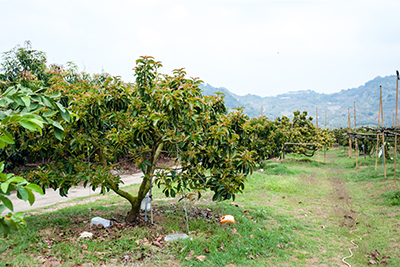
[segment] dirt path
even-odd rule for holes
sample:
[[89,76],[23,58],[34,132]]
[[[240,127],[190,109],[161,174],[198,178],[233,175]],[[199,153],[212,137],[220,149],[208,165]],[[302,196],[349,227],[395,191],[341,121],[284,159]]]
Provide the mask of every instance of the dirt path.
[[[35,202],[31,207],[29,202],[25,202],[17,198],[16,193],[12,194],[9,198],[13,203],[14,207],[14,212],[25,211],[47,206],[54,204],[63,202],[78,198],[83,197],[89,196],[89,194],[93,194],[100,193],[100,189],[97,189],[94,191],[87,187],[73,187],[69,190],[68,197],[60,197],[58,190],[55,191],[51,189],[46,190],[46,194],[42,195],[34,193],[36,198]],[[128,175],[120,175],[125,187],[133,184],[137,184],[142,182],[142,173],[136,173]],[[5,214],[9,212],[8,209],[1,214]]]

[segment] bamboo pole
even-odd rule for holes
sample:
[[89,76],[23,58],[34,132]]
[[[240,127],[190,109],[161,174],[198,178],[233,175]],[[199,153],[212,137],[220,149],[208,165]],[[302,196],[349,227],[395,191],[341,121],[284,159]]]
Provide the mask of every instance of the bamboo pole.
[[[377,139],[376,155],[375,170],[376,172],[377,170],[377,163],[379,155],[379,132],[377,132],[377,136],[376,141]],[[381,110],[381,103],[379,100],[378,120],[378,129],[380,128],[380,124]]]
[[[349,135],[349,156],[351,159],[352,155],[352,144],[351,135]],[[349,126],[348,132],[351,133],[351,125],[350,112],[348,107],[348,128]]]
[[[318,108],[316,108],[316,124],[317,138],[317,142],[319,145],[319,138],[318,123]],[[319,148],[318,146],[317,152],[318,164],[319,162]]]
[[[395,125],[397,131],[397,126],[398,126],[397,122],[398,116],[398,89],[399,73],[397,69],[396,72],[397,76],[396,83],[396,103],[395,120]],[[397,133],[395,136],[395,148],[394,165],[394,188],[396,188],[396,174],[397,156]]]
[[381,112],[381,122],[383,131],[382,132],[382,138],[383,146],[382,150],[383,154],[382,153],[383,157],[384,171],[384,175],[385,179],[387,177],[386,172],[386,166],[385,149],[385,133],[383,127],[384,129],[383,113],[383,109],[382,92],[382,86],[380,86],[380,94]]
[[[356,170],[358,167],[358,146],[357,137],[355,134],[355,152],[356,166]],[[354,120],[355,132],[357,131],[356,128],[356,105],[354,101]]]

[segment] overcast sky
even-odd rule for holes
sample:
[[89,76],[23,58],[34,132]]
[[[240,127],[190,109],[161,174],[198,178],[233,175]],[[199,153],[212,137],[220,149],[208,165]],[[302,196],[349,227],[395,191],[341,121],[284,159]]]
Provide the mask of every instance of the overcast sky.
[[360,1],[328,1],[209,0],[71,0],[67,1],[47,0],[0,0],[0,52],[5,52],[27,40],[31,41],[34,49],[46,52],[49,63],[64,64],[69,61],[75,62],[81,69],[91,73],[107,72],[114,76],[121,75],[125,81],[134,81],[132,69],[138,56],[151,55],[164,64],[161,72],[169,74],[176,68],[185,68],[189,76],[199,77],[205,82],[217,87],[224,87],[239,95],[252,94],[267,96],[293,91],[310,89],[318,92],[331,93],[361,85],[377,76],[393,75],[400,66],[400,0]]

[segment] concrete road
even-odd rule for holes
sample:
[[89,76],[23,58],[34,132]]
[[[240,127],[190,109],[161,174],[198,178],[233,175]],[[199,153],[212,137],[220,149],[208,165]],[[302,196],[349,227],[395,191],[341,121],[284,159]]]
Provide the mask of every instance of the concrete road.
[[[36,200],[32,206],[29,203],[17,198],[16,193],[13,193],[8,197],[12,202],[14,206],[14,212],[25,211],[41,207],[43,207],[81,197],[84,197],[98,193],[100,193],[100,189],[92,190],[88,187],[73,187],[69,190],[68,197],[60,197],[58,190],[47,189],[45,195],[41,195],[34,192]],[[124,186],[128,186],[132,184],[138,184],[142,182],[142,173],[135,173],[137,174],[125,175],[119,175],[124,183],[123,187]],[[6,214],[10,211],[8,209],[1,214]]]

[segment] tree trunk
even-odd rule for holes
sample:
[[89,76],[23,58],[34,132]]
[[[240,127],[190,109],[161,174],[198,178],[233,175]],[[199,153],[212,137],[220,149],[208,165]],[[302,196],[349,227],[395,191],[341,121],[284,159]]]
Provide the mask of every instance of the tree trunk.
[[128,213],[126,217],[126,222],[129,223],[133,223],[136,219],[140,212],[141,203],[150,189],[150,177],[147,178],[145,177],[141,185],[139,190],[138,195],[133,203],[131,203],[131,209]]
[[160,143],[155,150],[151,159],[151,166],[147,165],[146,170],[145,176],[139,189],[138,194],[133,203],[131,201],[131,209],[128,213],[126,217],[126,222],[129,223],[133,223],[136,219],[140,212],[141,203],[149,191],[151,187],[151,184],[155,167],[156,166],[156,162],[158,158],[161,153],[164,143]]

